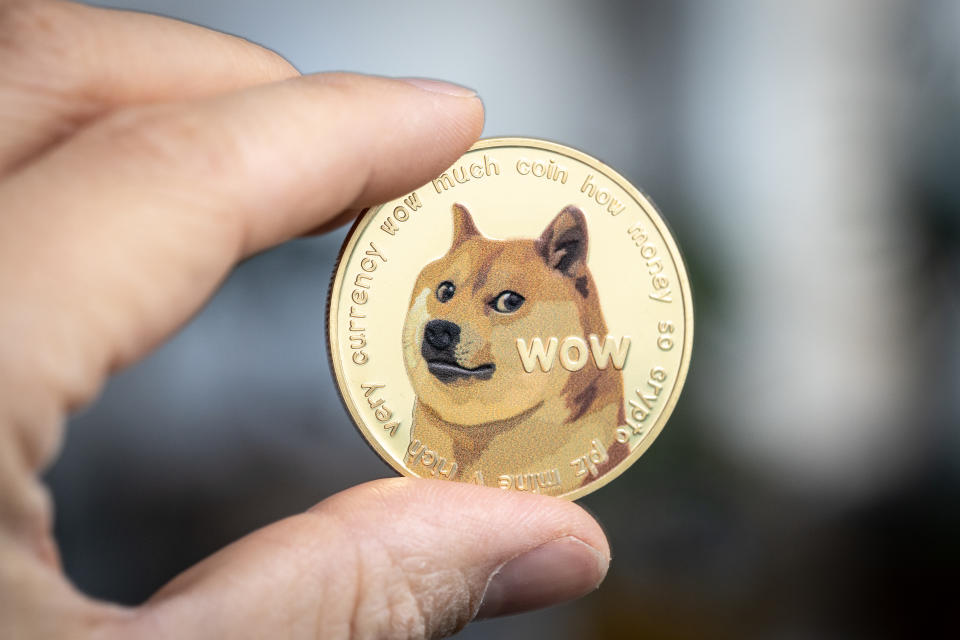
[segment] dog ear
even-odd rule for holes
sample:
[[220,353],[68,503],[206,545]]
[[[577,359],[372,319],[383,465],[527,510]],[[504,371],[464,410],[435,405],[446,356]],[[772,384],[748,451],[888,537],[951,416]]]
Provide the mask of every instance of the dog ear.
[[451,249],[455,248],[471,236],[481,235],[474,222],[471,215],[465,206],[459,203],[455,203],[452,208],[453,214],[453,239]]
[[581,272],[586,262],[588,237],[585,217],[581,210],[572,205],[568,205],[557,215],[535,242],[537,250],[549,266],[560,271],[566,275],[573,276]]

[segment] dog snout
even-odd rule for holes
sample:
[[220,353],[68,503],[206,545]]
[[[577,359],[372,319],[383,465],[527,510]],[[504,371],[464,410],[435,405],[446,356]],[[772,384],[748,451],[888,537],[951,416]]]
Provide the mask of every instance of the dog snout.
[[450,351],[457,345],[460,339],[460,327],[455,323],[445,320],[431,320],[425,325],[424,332],[424,339],[426,344],[438,351]]

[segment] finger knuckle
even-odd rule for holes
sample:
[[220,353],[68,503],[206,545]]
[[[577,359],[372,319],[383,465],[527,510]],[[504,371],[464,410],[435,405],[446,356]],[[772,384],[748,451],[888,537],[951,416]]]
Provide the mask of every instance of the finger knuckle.
[[190,109],[182,109],[174,105],[147,105],[118,110],[103,118],[90,128],[89,135],[96,137],[99,144],[108,149],[114,157],[119,156],[133,163],[139,171],[169,170],[199,178],[217,179],[227,172],[231,161],[239,152],[239,144],[226,130],[213,132],[217,124]]
[[298,76],[299,72],[288,60],[278,53],[266,47],[257,44],[239,36],[224,33],[216,32],[216,38],[209,42],[217,47],[219,52],[231,59],[239,66],[243,67],[245,73],[253,78],[266,82],[278,81]]
[[255,51],[253,64],[257,66],[262,73],[268,80],[273,81],[288,79],[299,75],[298,71],[288,60],[278,53],[272,50],[262,47],[257,46],[254,50]]
[[356,601],[352,613],[352,628],[360,632],[359,636],[398,638],[414,638],[446,636],[462,628],[468,622],[473,608],[470,584],[462,572],[455,568],[438,568],[434,558],[407,554],[401,558],[394,558],[385,549],[380,552],[363,554],[369,559],[361,570],[365,573],[359,584],[377,584],[376,588],[366,589]]
[[[59,2],[48,0],[0,0],[0,58],[6,58],[21,65],[28,60],[41,60],[54,61],[68,53],[70,48],[69,43],[75,41],[75,30],[68,27],[71,22],[70,12]],[[10,71],[12,65],[1,65]]]
[[175,132],[181,136],[186,135],[183,130],[171,124],[171,115],[167,109],[161,106],[148,106],[146,107],[131,107],[115,111],[102,118],[88,129],[87,136],[104,147],[109,148],[114,156],[121,155],[126,158],[134,155],[138,161],[138,165],[142,167],[145,159],[164,161],[169,160],[174,154]]

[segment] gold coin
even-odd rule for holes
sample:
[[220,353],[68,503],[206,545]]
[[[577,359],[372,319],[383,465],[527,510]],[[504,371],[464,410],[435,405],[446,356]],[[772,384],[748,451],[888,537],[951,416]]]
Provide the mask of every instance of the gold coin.
[[372,448],[401,474],[466,482],[575,499],[609,482],[633,463],[660,433],[677,401],[687,373],[692,343],[693,319],[689,281],[678,248],[652,202],[614,170],[582,152],[549,142],[522,137],[480,140],[451,167],[429,183],[404,196],[365,211],[348,235],[335,271],[328,309],[328,336],[332,368],[347,410]]

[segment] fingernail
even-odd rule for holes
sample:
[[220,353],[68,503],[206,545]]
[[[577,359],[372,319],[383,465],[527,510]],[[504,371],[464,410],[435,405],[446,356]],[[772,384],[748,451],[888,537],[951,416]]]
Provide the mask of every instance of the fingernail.
[[572,600],[596,589],[607,572],[610,559],[594,548],[574,537],[565,537],[547,543],[510,560],[491,577],[477,613],[477,619],[508,615],[536,609]]
[[477,95],[476,91],[462,86],[438,80],[425,78],[398,78],[402,81],[427,91],[465,98],[474,97]]

